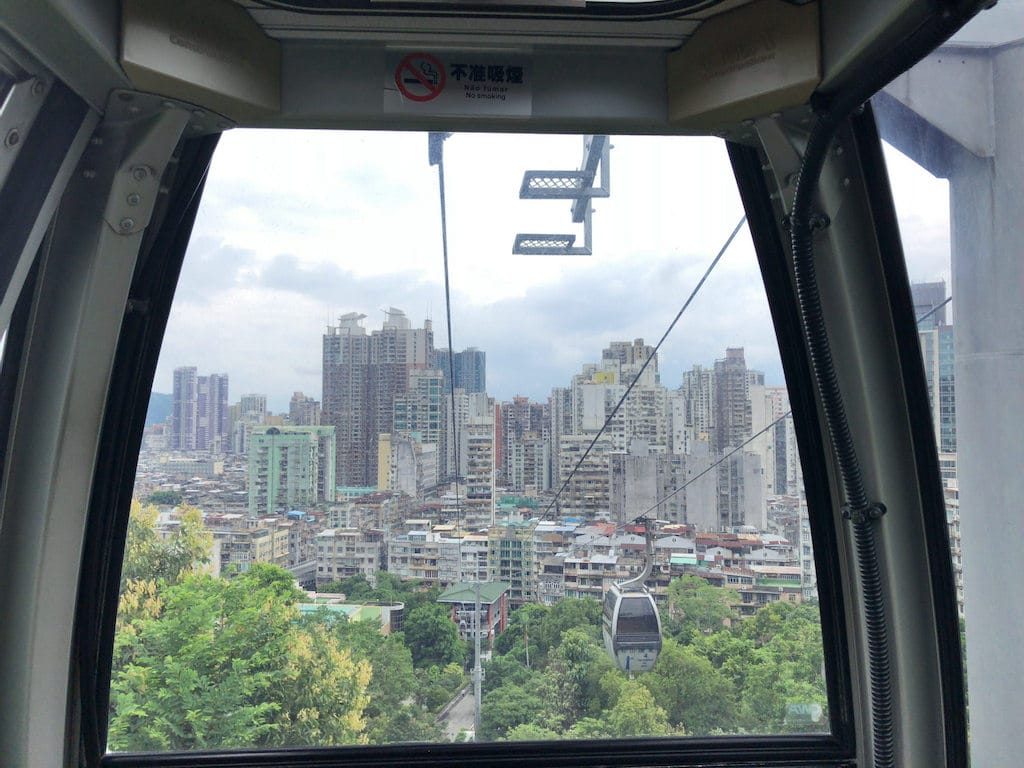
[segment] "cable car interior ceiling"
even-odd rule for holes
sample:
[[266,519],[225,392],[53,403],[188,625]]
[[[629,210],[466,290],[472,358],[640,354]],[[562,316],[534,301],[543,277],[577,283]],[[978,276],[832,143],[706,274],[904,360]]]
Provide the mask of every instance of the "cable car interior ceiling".
[[[850,295],[823,310],[817,297],[813,236],[826,218],[815,206],[819,176],[829,180],[847,159],[827,158],[826,148],[837,135],[856,145],[847,119],[871,94],[951,35],[982,3],[869,0],[859,3],[765,0],[708,2],[500,4],[241,0],[136,0],[75,3],[40,0],[32,3],[0,3],[0,49],[20,56],[16,69],[62,84],[85,103],[64,146],[71,165],[55,173],[51,214],[63,186],[82,197],[82,178],[67,181],[78,157],[91,150],[112,181],[121,165],[141,156],[154,172],[134,181],[155,187],[180,140],[211,135],[236,126],[678,134],[715,134],[730,140],[738,175],[752,160],[736,144],[758,148],[759,185],[775,184],[772,209],[764,202],[752,227],[766,237],[787,213],[809,368],[814,370],[824,418],[820,439],[831,440],[832,496],[847,512],[858,534],[836,571],[850,598],[856,585],[864,605],[832,633],[858,635],[848,648],[859,724],[853,747],[877,766],[893,765],[907,747],[892,737],[893,708],[905,716],[912,748],[948,755],[958,750],[956,685],[938,693],[898,665],[890,674],[888,644],[908,643],[923,669],[959,670],[957,642],[917,642],[915,606],[883,607],[900,576],[920,579],[935,568],[911,523],[897,521],[882,549],[890,580],[878,579],[872,529],[885,508],[865,490],[831,359],[856,361],[857,350],[832,350],[820,328],[823,313],[845,331],[859,327]],[[111,278],[101,286],[69,268],[67,284],[54,287],[54,304],[85,307],[77,322],[97,335],[89,341],[90,368],[74,367],[82,351],[73,332],[65,338],[74,355],[32,358],[38,376],[60,367],[82,387],[56,421],[87,425],[88,436],[52,432],[54,449],[32,473],[27,454],[10,448],[33,443],[12,420],[5,490],[8,500],[48,482],[62,492],[40,506],[93,528],[89,502],[97,503],[92,474],[60,457],[67,441],[78,440],[86,456],[101,457],[100,424],[116,417],[108,402],[122,322],[140,247],[99,229],[79,238],[80,265]],[[19,719],[3,722],[0,737],[22,764],[57,764],[63,755],[83,755],[71,762],[93,765],[103,748],[88,744],[90,722],[83,725],[85,747],[63,749],[66,707],[52,705],[88,679],[86,647],[67,671],[58,660],[70,658],[74,616],[94,595],[63,593],[45,623],[15,589],[0,597],[1,616],[33,616],[3,640],[0,675]],[[516,104],[517,114],[455,109],[418,108],[394,93],[396,62],[415,52],[440,57],[454,51],[514,55],[530,73],[530,95]],[[10,325],[21,286],[35,278],[31,261],[48,223],[40,213],[41,224],[26,233],[13,259],[3,304],[3,327]],[[624,583],[614,588],[606,641],[618,664],[614,627],[634,600],[639,627],[653,602],[645,591]],[[861,242],[851,231],[854,219],[831,226],[823,242],[834,255]],[[863,391],[846,380],[853,415],[877,419]],[[51,561],[51,573],[78,584],[80,556]],[[917,542],[918,555],[895,563],[884,548],[900,540]],[[150,219],[119,217],[120,236],[142,234]],[[897,611],[909,639],[889,638],[885,611]],[[819,276],[833,296],[844,295],[843,275]],[[871,473],[899,472],[900,462],[865,469],[872,487],[884,486]],[[26,639],[48,633],[54,640],[47,657]],[[661,627],[638,634],[655,656]],[[889,362],[868,367],[865,376],[881,380]],[[867,195],[851,205],[870,221]],[[153,208],[154,228],[167,226],[164,209]],[[96,125],[105,139],[85,147]],[[74,324],[56,313],[46,322]],[[758,205],[747,195],[748,213]]]

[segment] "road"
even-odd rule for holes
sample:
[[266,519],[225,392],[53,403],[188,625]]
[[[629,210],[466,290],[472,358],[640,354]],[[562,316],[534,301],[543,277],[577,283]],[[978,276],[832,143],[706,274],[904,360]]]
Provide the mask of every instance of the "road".
[[461,731],[474,732],[474,723],[475,699],[469,686],[463,688],[453,701],[448,704],[442,712],[443,719],[441,721],[444,725],[446,736],[453,741]]

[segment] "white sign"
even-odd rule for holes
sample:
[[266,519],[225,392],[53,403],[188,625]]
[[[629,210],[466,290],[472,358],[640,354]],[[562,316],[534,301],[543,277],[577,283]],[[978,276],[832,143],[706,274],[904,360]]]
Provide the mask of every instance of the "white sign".
[[529,117],[532,111],[532,98],[529,62],[521,55],[509,55],[490,53],[419,52],[398,52],[388,57],[384,83],[383,106],[385,112],[432,115]]

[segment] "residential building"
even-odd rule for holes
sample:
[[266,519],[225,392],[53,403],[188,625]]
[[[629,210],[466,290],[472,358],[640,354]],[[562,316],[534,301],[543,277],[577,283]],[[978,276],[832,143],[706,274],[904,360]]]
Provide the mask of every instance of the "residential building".
[[335,501],[335,428],[331,426],[312,427],[257,427],[251,434],[248,455],[248,498],[249,516],[254,517],[265,514],[285,513],[297,507],[305,509]]
[[193,366],[175,368],[173,375],[173,384],[171,426],[169,445],[171,450],[192,451],[197,449],[198,385],[197,369]]
[[490,582],[508,582],[510,606],[514,608],[536,600],[536,585],[537,565],[534,536],[538,522],[518,522],[504,521],[488,529],[488,556],[489,578]]
[[227,374],[212,374],[197,377],[196,418],[196,450],[209,450],[213,453],[224,453],[230,450],[230,436],[231,426],[229,418],[228,397],[229,378]]
[[384,536],[379,532],[370,532],[352,529],[331,528],[320,532],[316,537],[316,578],[318,586],[359,575],[365,576],[371,585],[376,585],[376,573],[384,568]]
[[475,631],[479,630],[481,643],[492,650],[495,637],[505,629],[508,623],[510,584],[505,582],[493,582],[477,583],[459,582],[449,587],[437,598],[437,602],[449,607],[452,620],[459,628],[460,636],[465,640],[473,640]]
[[289,423],[294,426],[316,426],[320,424],[321,412],[320,402],[300,391],[295,391],[289,403]]
[[382,327],[368,335],[361,324],[366,315],[351,313],[341,316],[336,326],[329,326],[323,338],[323,404],[321,423],[337,427],[337,477],[339,483],[348,486],[371,487],[378,483],[378,435],[391,433],[394,427],[394,408],[396,399],[408,391],[411,372],[420,369],[432,369],[434,360],[433,335],[430,320],[424,321],[424,328],[414,329],[402,310],[390,308]]

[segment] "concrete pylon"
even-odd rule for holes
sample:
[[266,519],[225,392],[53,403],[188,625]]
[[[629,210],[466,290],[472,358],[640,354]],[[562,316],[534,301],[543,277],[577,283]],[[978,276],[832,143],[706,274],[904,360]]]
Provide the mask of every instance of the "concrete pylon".
[[951,242],[959,496],[966,627],[972,765],[988,768],[1019,766],[1024,733],[1024,655],[1020,646],[1024,633],[1024,583],[1020,569],[1024,536],[1024,41],[991,47],[949,45],[940,49],[895,81],[873,102],[883,138],[938,177],[948,179],[950,186]]

